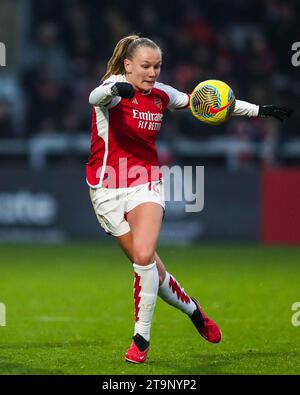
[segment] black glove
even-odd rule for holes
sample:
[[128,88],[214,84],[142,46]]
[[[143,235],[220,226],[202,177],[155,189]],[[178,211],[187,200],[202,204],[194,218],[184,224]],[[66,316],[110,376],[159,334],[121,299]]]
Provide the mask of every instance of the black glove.
[[133,87],[130,83],[124,82],[116,82],[111,88],[111,92],[113,96],[119,96],[126,99],[131,99],[134,95],[135,91]]
[[280,107],[273,105],[260,105],[259,107],[259,111],[258,116],[262,116],[263,117],[265,116],[274,117],[281,121],[281,123],[284,119],[284,116],[289,117],[290,117],[293,111],[289,108],[285,107]]

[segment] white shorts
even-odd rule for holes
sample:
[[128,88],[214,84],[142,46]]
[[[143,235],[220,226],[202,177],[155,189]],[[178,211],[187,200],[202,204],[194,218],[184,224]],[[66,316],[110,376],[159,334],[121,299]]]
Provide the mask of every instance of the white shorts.
[[133,187],[125,188],[90,188],[90,195],[94,210],[100,224],[107,233],[117,237],[125,234],[129,232],[130,228],[126,218],[127,213],[142,203],[151,202],[157,203],[165,209],[163,181],[159,179],[159,181],[150,182]]

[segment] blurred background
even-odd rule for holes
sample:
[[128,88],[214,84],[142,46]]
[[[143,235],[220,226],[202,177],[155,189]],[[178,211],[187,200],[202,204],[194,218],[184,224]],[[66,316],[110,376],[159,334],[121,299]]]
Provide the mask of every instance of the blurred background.
[[300,101],[300,68],[292,65],[292,44],[300,40],[300,1],[274,0],[225,1],[217,0],[174,0],[170,3],[161,1],[75,0],[0,0],[0,41],[6,45],[6,65],[0,68],[0,242],[62,242],[68,240],[109,240],[98,224],[91,205],[85,180],[85,163],[89,155],[91,111],[88,101],[89,94],[99,83],[117,41],[125,35],[137,33],[151,38],[161,46],[163,53],[163,66],[160,80],[188,93],[201,81],[210,78],[225,80],[232,88],[237,98],[257,104],[273,104],[289,106],[294,109],[293,118],[283,123],[270,119],[251,119],[236,118],[224,125],[212,127],[200,123],[187,112],[169,113],[165,117],[158,144],[161,165],[205,166],[205,203],[203,212],[190,214],[184,211],[185,202],[168,202],[161,238],[162,243],[183,243],[207,241],[260,242],[266,244],[300,244],[300,118],[298,109]]

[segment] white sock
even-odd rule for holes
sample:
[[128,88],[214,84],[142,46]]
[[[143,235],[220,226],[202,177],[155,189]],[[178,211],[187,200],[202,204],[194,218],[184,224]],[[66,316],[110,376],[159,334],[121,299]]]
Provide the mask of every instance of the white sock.
[[134,263],[133,265],[135,273],[134,290],[135,312],[135,322],[134,335],[139,334],[145,338],[148,342],[150,339],[150,331],[152,318],[157,298],[159,282],[159,277],[156,264],[156,260],[153,263],[146,266],[142,266]]
[[196,305],[184,291],[184,290],[176,280],[176,279],[167,272],[166,271],[166,276],[164,281],[159,288],[158,295],[165,301],[169,304],[179,309],[190,316],[192,315],[196,308]]

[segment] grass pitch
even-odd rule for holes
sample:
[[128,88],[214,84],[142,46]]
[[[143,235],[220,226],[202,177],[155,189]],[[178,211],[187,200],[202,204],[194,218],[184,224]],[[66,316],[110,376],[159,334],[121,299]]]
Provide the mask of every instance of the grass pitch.
[[186,247],[162,247],[159,252],[167,267],[189,294],[198,298],[207,312],[222,327],[223,341],[218,345],[209,344],[199,336],[188,318],[181,312],[158,300],[152,326],[151,347],[147,364],[138,366],[124,362],[124,354],[131,341],[134,319],[132,290],[133,276],[131,265],[115,244],[86,243],[57,246],[0,246],[0,302],[5,303],[7,312],[7,325],[0,328],[0,374],[223,374],[300,374],[300,328],[292,325],[292,304],[300,300],[300,248],[264,248],[256,246],[218,245]]

